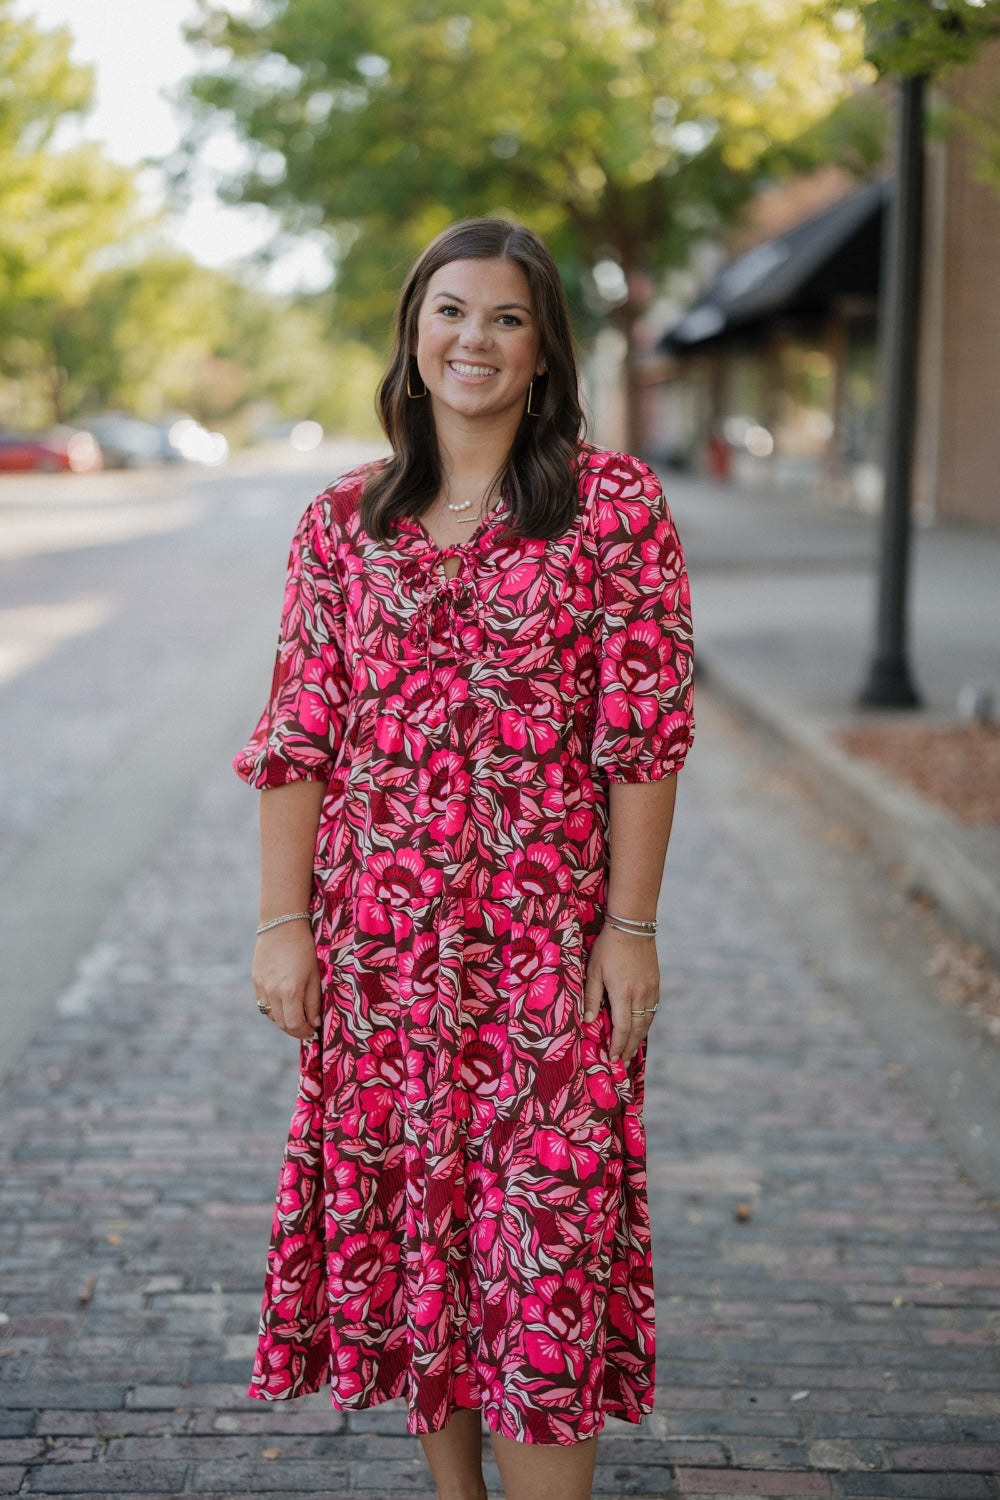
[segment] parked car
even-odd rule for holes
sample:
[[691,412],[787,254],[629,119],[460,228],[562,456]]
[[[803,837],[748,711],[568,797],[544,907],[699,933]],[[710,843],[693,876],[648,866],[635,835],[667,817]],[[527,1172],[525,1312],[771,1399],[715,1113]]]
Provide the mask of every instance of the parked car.
[[199,422],[184,414],[165,420],[164,427],[167,440],[174,450],[187,461],[214,467],[226,462],[229,456],[229,443],[223,433],[207,429]]
[[305,453],[312,452],[322,444],[325,435],[323,427],[313,419],[273,421],[261,427],[255,434],[255,441],[262,443],[288,442],[296,452]]
[[106,468],[123,469],[178,461],[182,456],[159,425],[126,414],[113,412],[95,415],[81,420],[81,426],[98,440]]
[[0,472],[54,472],[67,471],[81,473],[93,472],[102,468],[103,458],[98,440],[90,432],[59,426],[44,434],[24,434],[0,432]]

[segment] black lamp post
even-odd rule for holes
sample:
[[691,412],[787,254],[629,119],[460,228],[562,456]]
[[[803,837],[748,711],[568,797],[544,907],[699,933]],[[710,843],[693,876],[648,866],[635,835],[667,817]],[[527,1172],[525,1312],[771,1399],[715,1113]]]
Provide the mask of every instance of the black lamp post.
[[916,369],[923,217],[923,76],[901,78],[898,87],[897,156],[896,187],[889,214],[888,246],[884,261],[880,338],[884,394],[883,442],[885,485],[883,504],[875,650],[859,701],[864,707],[915,708],[921,701],[911,677],[907,656],[907,602],[911,529],[911,506],[916,394]]

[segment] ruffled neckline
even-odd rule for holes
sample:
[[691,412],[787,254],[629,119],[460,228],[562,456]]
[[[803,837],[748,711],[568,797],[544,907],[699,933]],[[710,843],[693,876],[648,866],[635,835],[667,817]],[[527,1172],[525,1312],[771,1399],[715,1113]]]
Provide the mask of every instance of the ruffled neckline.
[[[475,554],[485,552],[496,533],[503,530],[505,506],[501,505],[481,519],[475,528],[465,540],[440,547],[419,519],[404,517],[397,524],[397,531],[417,545],[422,560],[429,569],[441,566],[445,582],[453,582],[465,573],[464,563]],[[444,571],[443,564],[453,557],[461,562],[458,571],[449,577]]]

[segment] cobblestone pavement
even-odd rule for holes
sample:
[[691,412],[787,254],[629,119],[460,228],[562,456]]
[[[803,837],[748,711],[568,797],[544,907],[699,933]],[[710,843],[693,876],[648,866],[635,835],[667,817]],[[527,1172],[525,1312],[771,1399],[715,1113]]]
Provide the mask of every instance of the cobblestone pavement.
[[[842,998],[817,977],[695,784],[685,790],[667,884],[667,998],[652,1048],[648,1125],[659,1282],[660,1385],[656,1414],[637,1431],[612,1422],[600,1445],[599,1496],[934,1497],[968,1500],[1000,1496],[1000,1250],[995,1219],[960,1175],[915,1101]],[[89,1496],[378,1497],[432,1494],[417,1447],[396,1408],[337,1417],[322,1396],[281,1408],[245,1399],[274,1183],[293,1090],[294,1050],[255,1014],[246,977],[256,885],[254,799],[220,767],[183,823],[132,884],[4,1091],[0,1493]]]

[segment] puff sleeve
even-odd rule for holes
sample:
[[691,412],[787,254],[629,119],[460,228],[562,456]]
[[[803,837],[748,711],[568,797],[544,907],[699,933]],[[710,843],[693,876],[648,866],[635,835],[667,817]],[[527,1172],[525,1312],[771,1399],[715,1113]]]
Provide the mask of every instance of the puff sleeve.
[[693,739],[692,689],[693,659],[689,586],[681,547],[660,483],[652,470],[634,458],[615,453],[602,470],[591,510],[592,535],[600,572],[603,606],[600,638],[597,710],[591,754],[593,763],[612,782],[646,782],[662,779],[679,771]]
[[238,776],[261,790],[299,780],[328,780],[342,742],[348,690],[344,644],[345,600],[333,566],[329,499],[321,496],[305,513],[295,533],[290,552],[279,639],[269,701],[249,741],[233,761]]

